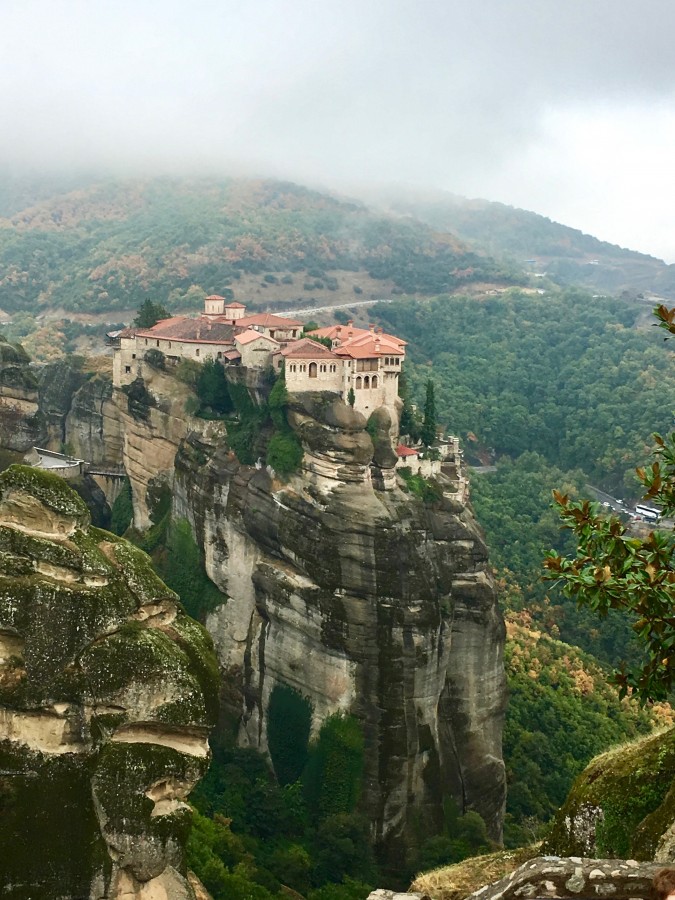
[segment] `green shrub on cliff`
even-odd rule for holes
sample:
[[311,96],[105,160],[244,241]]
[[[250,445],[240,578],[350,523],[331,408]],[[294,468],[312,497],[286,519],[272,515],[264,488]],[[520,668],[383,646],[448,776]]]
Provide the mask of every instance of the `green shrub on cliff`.
[[111,525],[110,530],[114,533],[120,536],[124,534],[131,524],[133,517],[133,505],[131,485],[128,478],[124,480],[121,490],[113,504],[111,514]]
[[279,782],[283,786],[296,782],[304,770],[308,755],[308,745],[311,725],[312,707],[310,701],[288,685],[276,684],[270,696],[267,718],[267,731],[268,745],[275,773]]
[[206,574],[199,548],[194,539],[190,525],[185,519],[178,519],[169,523],[166,535],[165,546],[155,555],[155,567],[162,580],[179,595],[182,603],[189,615],[200,621],[204,621],[206,615],[227,600]]
[[280,477],[285,478],[298,471],[303,457],[303,448],[295,433],[290,431],[276,433],[270,440],[266,457],[266,461]]
[[359,799],[364,760],[364,738],[358,722],[353,716],[336,713],[325,720],[319,732],[317,740],[311,745],[306,772],[303,778],[308,808],[314,817],[322,819],[335,814],[353,812]]

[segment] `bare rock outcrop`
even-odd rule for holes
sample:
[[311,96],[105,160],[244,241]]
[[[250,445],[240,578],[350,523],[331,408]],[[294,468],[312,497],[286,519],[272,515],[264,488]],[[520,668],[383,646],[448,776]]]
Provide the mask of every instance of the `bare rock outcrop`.
[[497,882],[483,887],[469,896],[468,900],[529,900],[533,898],[611,898],[615,900],[649,900],[652,896],[651,882],[660,865],[652,863],[639,863],[633,860],[539,857],[525,863],[509,875]]
[[332,396],[291,396],[289,420],[306,450],[301,472],[283,484],[267,469],[242,466],[226,448],[215,448],[194,435],[183,444],[176,460],[174,512],[192,523],[198,542],[204,546],[208,574],[229,599],[206,620],[222,665],[241,697],[240,742],[266,750],[270,698],[276,684],[294,688],[312,703],[314,734],[328,715],[342,711],[354,715],[362,726],[366,749],[361,807],[369,819],[382,860],[393,870],[401,861],[401,848],[421,822],[431,834],[441,828],[444,800],[452,796],[461,811],[477,809],[495,840],[500,838],[505,788],[501,743],[505,688],[502,658],[504,633],[482,535],[469,506],[458,502],[449,483],[440,478],[435,501],[426,503],[397,484],[392,457],[381,448],[379,458],[386,470],[373,464],[373,445],[363,418]]
[[4,337],[0,336],[0,447],[4,449],[24,453],[28,451],[36,444],[41,445],[46,439],[46,425],[38,403],[38,381],[30,366],[30,359],[21,346],[10,345]]
[[145,555],[124,540],[90,526],[87,507],[62,479],[45,472],[14,465],[0,476],[0,796],[3,800],[0,821],[0,894],[12,900],[34,900],[39,897],[117,900],[155,896],[173,900],[193,900],[194,894],[185,873],[184,846],[191,812],[184,801],[209,764],[208,735],[217,707],[217,666],[207,632],[184,614],[175,596],[154,574]]

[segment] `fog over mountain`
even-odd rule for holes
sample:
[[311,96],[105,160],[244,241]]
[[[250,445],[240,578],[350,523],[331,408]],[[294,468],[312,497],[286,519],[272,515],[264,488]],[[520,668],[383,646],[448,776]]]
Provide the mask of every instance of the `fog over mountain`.
[[675,72],[671,46],[675,8],[669,0],[571,0],[567,2],[504,0],[327,0],[259,0],[253,3],[156,0],[89,3],[82,0],[5,0],[0,7],[0,164],[11,172],[86,169],[98,171],[263,174],[344,189],[379,181],[433,187],[523,206],[619,244],[675,260],[675,229],[671,215],[675,194],[668,153],[675,137]]

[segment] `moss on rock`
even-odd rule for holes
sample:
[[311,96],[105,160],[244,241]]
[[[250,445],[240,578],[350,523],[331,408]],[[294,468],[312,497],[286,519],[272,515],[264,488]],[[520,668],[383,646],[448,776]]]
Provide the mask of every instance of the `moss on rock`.
[[675,728],[666,731],[617,748],[595,758],[577,779],[565,803],[557,814],[545,847],[545,852],[557,855],[652,860],[660,838],[675,819],[675,795],[672,789],[675,777]]
[[85,503],[68,485],[65,480],[57,475],[41,469],[20,465],[12,465],[0,475],[0,502],[13,491],[21,491],[33,496],[49,509],[63,516],[75,518],[80,526],[84,527],[89,524],[89,514]]

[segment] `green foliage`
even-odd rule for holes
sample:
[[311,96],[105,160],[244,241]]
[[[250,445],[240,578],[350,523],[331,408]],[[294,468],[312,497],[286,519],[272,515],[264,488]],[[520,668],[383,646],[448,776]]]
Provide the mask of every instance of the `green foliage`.
[[170,314],[163,305],[154,303],[148,298],[143,303],[133,321],[133,327],[141,329],[147,329],[153,327],[158,321],[168,318]]
[[347,397],[347,401],[350,407],[354,407],[356,398],[355,393],[353,387],[350,387],[348,393]]
[[503,745],[508,781],[507,809],[520,823],[529,817],[541,822],[547,821],[563,802],[575,778],[594,756],[616,743],[648,732],[653,724],[653,718],[634,703],[619,702],[617,692],[607,684],[607,673],[591,656],[542,634],[531,627],[529,614],[526,610],[518,616],[511,616],[505,659],[510,695]]
[[364,741],[359,722],[352,716],[337,713],[324,720],[317,739],[311,745],[304,781],[308,808],[315,818],[323,819],[339,814],[353,813],[360,795],[364,756]]
[[327,884],[320,888],[309,892],[307,896],[307,900],[366,900],[373,889],[372,885],[368,885],[345,876],[344,880],[339,884]]
[[191,360],[183,358],[178,362],[175,372],[177,378],[191,388],[196,389],[197,384],[201,369],[201,364],[195,360]]
[[282,786],[296,782],[304,770],[308,755],[308,744],[311,726],[312,708],[311,702],[294,689],[286,685],[276,684],[271,693],[269,702],[267,731],[268,745],[272,762],[277,779]]
[[113,504],[111,514],[111,525],[110,530],[117,535],[123,535],[130,526],[133,519],[133,505],[131,485],[129,479],[126,478],[118,495]]
[[455,809],[455,813],[446,824],[443,833],[429,838],[423,843],[413,867],[413,871],[426,871],[443,866],[455,864],[469,857],[489,852],[496,848],[488,836],[485,822],[477,812],[470,810],[460,816]]
[[[673,600],[675,589],[675,535],[672,528],[669,532],[655,530],[642,539],[632,536],[619,518],[600,514],[597,505],[586,500],[573,502],[567,495],[556,491],[554,497],[564,526],[573,533],[577,541],[576,553],[564,557],[552,550],[544,562],[549,575],[560,583],[565,594],[604,618],[610,610],[619,610],[629,615],[644,652],[641,662],[627,670],[625,664],[612,677],[624,696],[631,688],[644,700],[666,700],[675,686],[675,620],[673,616]],[[675,513],[675,433],[665,439],[655,434],[657,459],[649,470],[639,469],[638,476],[647,490],[647,497],[660,499],[667,514]]]
[[166,359],[164,353],[156,348],[151,348],[145,352],[144,357],[145,361],[152,367],[159,370],[164,370],[166,367]]
[[410,390],[405,367],[400,372],[398,386],[399,395],[403,402],[403,407],[401,412],[400,427],[400,434],[407,435],[415,442],[419,441],[421,434],[421,427],[413,407]]
[[634,469],[648,454],[647,435],[668,430],[670,411],[675,405],[675,375],[667,350],[654,329],[635,329],[636,308],[615,298],[592,298],[581,291],[569,290],[559,295],[533,296],[515,292],[481,300],[465,297],[442,297],[422,303],[409,301],[384,304],[376,308],[387,329],[409,341],[405,370],[413,395],[421,402],[431,372],[436,386],[436,405],[439,424],[455,435],[476,437],[465,446],[494,450],[495,454],[514,457],[533,450],[564,471],[581,469],[594,485],[635,495]]
[[180,518],[170,522],[167,529],[164,544],[155,556],[154,562],[156,570],[164,582],[179,595],[182,603],[189,615],[200,621],[204,621],[207,614],[226,601],[226,598],[206,575],[201,552],[194,539],[189,522]]
[[266,459],[267,464],[271,466],[280,477],[286,478],[299,470],[303,456],[303,448],[298,438],[294,432],[290,430],[273,435],[268,444]]
[[270,393],[268,400],[268,405],[271,419],[277,429],[288,429],[288,424],[286,416],[286,410],[288,403],[288,393],[285,378],[285,373],[282,369]]
[[226,414],[232,412],[234,408],[226,380],[224,366],[212,359],[206,359],[201,365],[196,381],[196,392],[203,407],[218,414]]
[[413,494],[428,503],[438,502],[442,497],[443,493],[442,488],[435,479],[428,479],[419,474],[413,474],[409,467],[403,467],[397,470],[398,474],[403,480],[407,489]]
[[425,399],[423,419],[420,435],[423,444],[428,448],[436,439],[437,420],[435,400],[434,383],[429,379],[426,384],[425,393]]
[[341,812],[327,817],[318,824],[312,844],[312,855],[315,862],[313,878],[315,884],[319,885],[327,882],[340,883],[348,876],[371,884],[378,878],[368,833],[368,823],[357,815]]

